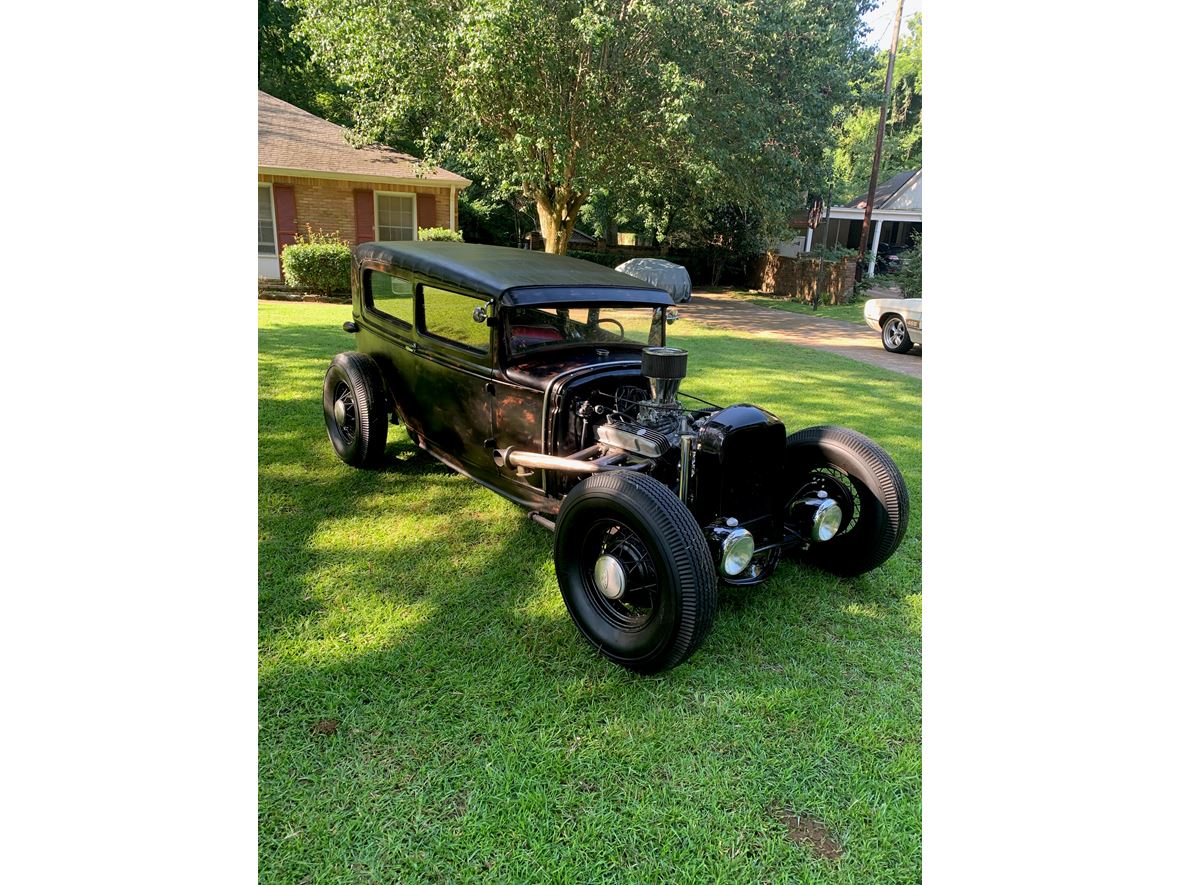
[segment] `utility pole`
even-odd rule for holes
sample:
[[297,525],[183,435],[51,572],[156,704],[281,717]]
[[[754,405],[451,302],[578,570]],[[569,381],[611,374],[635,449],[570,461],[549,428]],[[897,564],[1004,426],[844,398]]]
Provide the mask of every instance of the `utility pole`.
[[861,269],[868,241],[883,145],[883,139],[895,61],[897,52],[904,0],[898,0],[888,61],[884,93],[878,124],[875,149],[864,219],[860,240],[857,264],[857,279],[861,279]]

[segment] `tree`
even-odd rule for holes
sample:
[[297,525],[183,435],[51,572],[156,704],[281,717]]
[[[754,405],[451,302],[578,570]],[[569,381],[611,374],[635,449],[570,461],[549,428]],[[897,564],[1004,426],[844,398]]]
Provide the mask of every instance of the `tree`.
[[[922,22],[920,12],[907,19],[907,35],[900,40],[895,65],[893,87],[887,112],[879,180],[884,181],[895,174],[920,167],[922,163]],[[841,201],[850,199],[866,191],[869,183],[888,57],[888,50],[878,53],[872,76],[853,86],[859,94],[840,127],[838,144],[833,154],[834,196]]]
[[459,193],[459,224],[466,242],[505,246],[519,247],[527,233],[536,228],[537,224],[531,213],[532,204],[518,194],[514,200],[497,199],[477,178],[472,185]]
[[898,275],[898,281],[904,295],[908,298],[921,298],[922,266],[922,248],[921,235],[915,235],[913,239],[913,246],[904,256],[902,260],[902,267]]
[[279,0],[258,0],[258,88],[267,93],[337,123],[349,122],[351,114],[344,97],[325,70],[312,59],[311,49],[294,31],[300,17],[299,11]]
[[751,3],[740,0],[423,0],[380,4],[367,0],[297,0],[304,13],[296,31],[312,48],[314,57],[355,100],[355,126],[359,134],[385,139],[388,133],[412,133],[425,163],[449,162],[492,185],[499,199],[520,193],[534,203],[548,251],[565,252],[580,209],[595,192],[627,193],[631,203],[645,205],[650,218],[676,216],[707,195],[708,208],[731,203],[760,208],[767,219],[796,206],[809,186],[823,179],[823,158],[834,105],[847,100],[858,57],[859,16],[872,0],[841,0],[807,5],[795,0]]

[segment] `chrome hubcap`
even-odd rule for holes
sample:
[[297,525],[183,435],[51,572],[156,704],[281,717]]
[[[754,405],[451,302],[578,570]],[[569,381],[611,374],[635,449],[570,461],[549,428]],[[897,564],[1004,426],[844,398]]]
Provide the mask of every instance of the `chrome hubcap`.
[[344,426],[347,416],[345,401],[344,396],[339,399],[337,399],[334,405],[334,416],[338,425]]
[[887,332],[891,344],[898,347],[903,341],[905,332],[903,323],[899,320],[895,319],[890,321],[887,327]]
[[626,588],[626,575],[622,564],[613,555],[605,554],[598,557],[593,570],[593,578],[598,591],[605,597],[612,600],[619,599],[623,594]]

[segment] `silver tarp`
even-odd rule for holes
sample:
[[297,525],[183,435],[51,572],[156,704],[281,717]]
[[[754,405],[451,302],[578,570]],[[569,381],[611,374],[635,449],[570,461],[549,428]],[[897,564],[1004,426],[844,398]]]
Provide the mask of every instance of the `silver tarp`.
[[662,259],[652,258],[633,258],[617,266],[615,270],[628,274],[666,291],[676,303],[687,303],[691,296],[691,282],[688,272],[684,267]]

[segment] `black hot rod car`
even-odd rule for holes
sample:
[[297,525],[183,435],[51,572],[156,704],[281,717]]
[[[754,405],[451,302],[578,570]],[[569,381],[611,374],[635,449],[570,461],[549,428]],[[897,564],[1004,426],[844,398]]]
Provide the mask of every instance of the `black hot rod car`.
[[671,296],[634,278],[587,261],[502,247],[440,242],[377,242],[357,247],[353,265],[353,320],[343,326],[356,335],[357,349],[333,358],[323,385],[323,409],[331,442],[341,459],[357,468],[383,465],[388,422],[403,423],[411,440],[438,460],[526,508],[532,518],[553,531],[556,575],[570,616],[589,642],[610,660],[637,671],[652,673],[680,664],[699,646],[714,622],[718,583],[754,585],[768,579],[785,554],[845,576],[879,567],[897,548],[908,524],[908,494],[896,465],[882,449],[858,432],[828,425],[788,433],[779,418],[751,404],[718,406],[680,391],[689,353],[666,345],[666,325],[674,319]]

